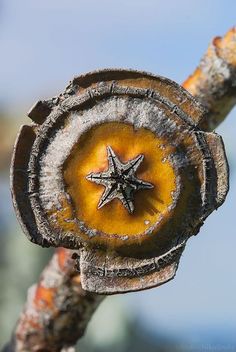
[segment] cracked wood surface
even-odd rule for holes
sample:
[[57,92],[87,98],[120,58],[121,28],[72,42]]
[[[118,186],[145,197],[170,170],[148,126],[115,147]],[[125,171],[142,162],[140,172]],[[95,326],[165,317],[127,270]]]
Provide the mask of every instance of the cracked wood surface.
[[[223,201],[227,193],[227,163],[221,138],[214,133],[201,131],[198,127],[205,115],[205,109],[190,95],[173,81],[163,77],[133,70],[110,70],[106,69],[89,73],[72,81],[72,96],[62,93],[61,98],[41,125],[26,126],[21,131],[16,143],[12,166],[12,185],[14,204],[23,229],[33,242],[43,246],[47,245],[65,247],[73,249],[83,248],[79,265],[82,288],[99,294],[110,294],[141,290],[157,286],[172,279],[177,269],[180,255],[173,261],[168,253],[181,245],[181,254],[189,237],[197,234],[204,221]],[[122,160],[143,160],[137,172],[137,176],[153,185],[152,189],[139,191],[134,197],[134,209],[128,213],[116,197],[103,207],[97,207],[103,196],[103,187],[88,181],[91,170],[96,170],[95,175],[104,175],[107,181],[109,162],[106,151],[111,145]],[[117,277],[116,271],[121,261],[126,264],[129,275],[122,269]],[[105,274],[98,276],[87,264],[88,256],[98,272]],[[163,261],[166,267],[159,268],[158,257]],[[224,180],[226,187],[220,188],[220,179]],[[27,139],[27,132],[35,136]],[[144,259],[150,262],[146,265],[142,264]],[[131,270],[139,265],[141,270]],[[223,167],[217,167],[220,159]]]
[[[9,352],[38,351],[49,351],[53,352],[65,350],[69,346],[75,343],[78,338],[82,336],[89,320],[95,308],[102,300],[101,296],[84,292],[81,288],[80,283],[80,275],[74,271],[74,264],[71,260],[72,251],[67,249],[61,249],[56,251],[47,267],[45,268],[39,281],[34,287],[30,289],[26,304],[17,324],[12,336],[12,340],[4,350]],[[209,112],[206,119],[202,122],[202,127],[207,130],[211,130],[221,123],[235,104],[235,83],[236,43],[235,39],[236,31],[234,27],[222,38],[216,38],[210,46],[207,52],[196,71],[184,82],[183,86],[191,93],[195,96],[208,108]],[[49,289],[46,283],[56,276],[58,280],[57,284]],[[35,120],[43,118],[41,113],[38,118],[35,113]],[[45,105],[41,104],[39,107],[45,111]],[[66,320],[62,318],[65,313],[66,306]],[[224,183],[221,183],[220,188],[224,189]],[[79,314],[74,314],[75,311],[81,313]],[[50,110],[50,103],[47,108]],[[217,72],[222,72],[218,76]],[[50,328],[54,325],[54,329]]]

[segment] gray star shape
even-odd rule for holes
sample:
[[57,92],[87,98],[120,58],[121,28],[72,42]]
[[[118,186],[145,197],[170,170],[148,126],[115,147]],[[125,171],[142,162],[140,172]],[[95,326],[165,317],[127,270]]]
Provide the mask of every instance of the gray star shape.
[[86,179],[97,184],[100,184],[106,187],[102,195],[98,204],[98,209],[99,209],[109,202],[116,198],[119,199],[130,214],[134,212],[134,193],[139,190],[146,189],[150,189],[154,187],[151,183],[143,181],[135,176],[136,171],[144,159],[144,155],[141,154],[125,163],[121,162],[111,147],[107,145],[108,170],[104,172],[96,173],[92,172],[86,176]]

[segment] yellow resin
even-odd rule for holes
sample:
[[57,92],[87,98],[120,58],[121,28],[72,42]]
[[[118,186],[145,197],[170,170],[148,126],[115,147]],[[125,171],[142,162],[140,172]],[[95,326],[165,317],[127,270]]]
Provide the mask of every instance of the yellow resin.
[[[64,209],[56,214],[56,216],[59,226],[66,231],[76,231],[77,225],[72,222],[68,222],[68,218],[72,219],[76,217],[85,223],[86,227],[100,231],[109,235],[115,234],[119,236],[125,234],[129,236],[141,234],[166,216],[168,218],[170,214],[168,207],[173,203],[173,193],[176,189],[175,174],[173,167],[169,161],[164,159],[173,152],[173,147],[165,145],[165,141],[158,138],[150,131],[144,128],[134,130],[133,126],[123,123],[115,122],[111,122],[96,126],[84,134],[75,145],[69,158],[64,165],[64,178],[66,187],[66,191],[70,196],[72,200],[72,206],[64,204]],[[142,190],[135,192],[134,207],[135,209],[133,214],[129,214],[122,204],[120,200],[115,199],[108,203],[100,209],[97,209],[99,201],[104,190],[104,186],[96,184],[86,179],[87,175],[92,172],[99,172],[107,170],[108,167],[106,146],[110,145],[120,160],[124,163],[131,159],[135,158],[138,154],[143,154],[145,158],[136,173],[137,177],[154,185],[154,189]],[[73,210],[69,208],[73,206]]]

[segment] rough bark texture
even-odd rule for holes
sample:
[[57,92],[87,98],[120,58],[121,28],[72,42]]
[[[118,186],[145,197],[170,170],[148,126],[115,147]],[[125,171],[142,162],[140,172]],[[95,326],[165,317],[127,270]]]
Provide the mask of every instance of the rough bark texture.
[[40,276],[39,282],[28,290],[27,302],[20,317],[10,343],[4,348],[3,352],[11,352],[15,351],[20,352],[45,352],[74,351],[71,346],[75,345],[77,340],[84,334],[87,324],[96,308],[103,299],[103,296],[89,293],[84,291],[81,287],[80,280],[80,276],[74,268],[74,262],[71,257],[73,252],[67,249],[59,248],[55,253],[49,263]]
[[[197,234],[207,216],[222,203],[227,193],[227,188],[218,188],[218,179],[223,179],[227,186],[227,164],[222,141],[215,133],[209,133],[199,130],[199,124],[204,118],[206,111],[189,93],[176,83],[166,78],[137,71],[127,70],[111,70],[107,69],[89,73],[73,80],[70,84],[74,93],[68,97],[64,91],[42,125],[24,126],[18,136],[13,155],[11,185],[15,209],[23,229],[33,242],[43,246],[48,245],[73,249],[83,248],[79,263],[82,289],[101,294],[110,294],[142,290],[160,285],[174,278],[182,252],[189,237]],[[143,171],[139,175],[147,181],[152,179],[152,190],[137,194],[133,202],[137,207],[132,217],[116,199],[103,208],[98,210],[99,200],[104,191],[102,186],[93,186],[86,177],[94,170],[104,171],[108,165],[106,151],[108,144],[125,160],[133,159],[138,154],[143,154]],[[41,111],[36,104],[30,114],[32,118],[32,111]],[[218,165],[219,160],[223,164],[223,168]],[[127,145],[120,142],[127,139]]]
[[236,26],[228,31],[224,37],[216,37],[209,46],[199,65],[192,75],[183,83],[184,88],[186,89],[202,103],[207,108],[208,113],[200,125],[201,128],[205,130],[211,131],[217,127],[225,118],[230,111],[234,106],[236,102]]
[[[74,272],[73,268],[74,264],[70,259],[72,251],[65,249],[59,249],[54,255],[48,266],[43,272],[38,284],[30,289],[26,305],[19,319],[11,341],[4,351],[12,352],[17,351],[61,351],[68,346],[75,344],[76,340],[83,335],[86,326],[93,312],[102,299],[102,297],[94,294],[89,294],[82,290],[80,284],[80,276]],[[184,82],[183,86],[203,103],[208,108],[209,112],[201,127],[207,130],[211,130],[221,123],[236,102],[235,90],[236,55],[236,29],[232,28],[223,38],[218,38],[214,39],[196,71]]]

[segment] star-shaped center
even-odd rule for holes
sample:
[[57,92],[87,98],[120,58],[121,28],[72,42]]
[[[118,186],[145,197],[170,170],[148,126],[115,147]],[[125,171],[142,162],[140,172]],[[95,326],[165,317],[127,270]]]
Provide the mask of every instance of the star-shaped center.
[[124,163],[121,162],[111,147],[107,145],[108,170],[103,172],[97,173],[92,172],[86,176],[86,179],[95,183],[105,186],[105,189],[98,204],[98,209],[99,209],[109,202],[116,198],[120,200],[129,213],[133,213],[134,209],[134,192],[143,189],[150,189],[154,187],[151,183],[143,181],[135,176],[136,171],[144,159],[144,155],[141,154],[136,157],[135,158]]

